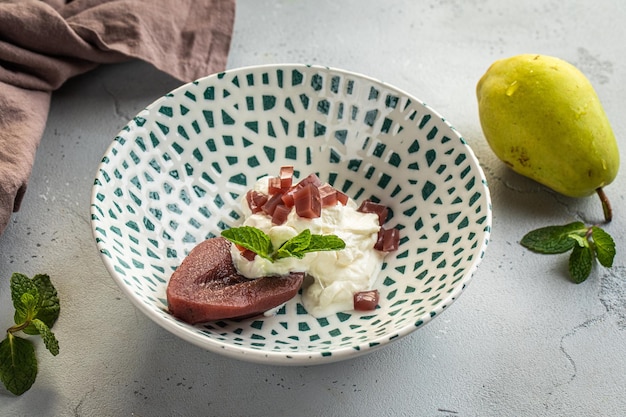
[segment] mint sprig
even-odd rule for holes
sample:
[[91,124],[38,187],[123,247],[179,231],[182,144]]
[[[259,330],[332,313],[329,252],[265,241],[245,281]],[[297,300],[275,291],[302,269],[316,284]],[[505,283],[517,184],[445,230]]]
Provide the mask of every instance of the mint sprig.
[[340,250],[345,248],[345,243],[342,239],[335,235],[325,235],[313,234],[307,229],[283,243],[279,248],[274,249],[269,235],[257,228],[249,226],[243,226],[232,228],[222,231],[221,235],[230,241],[244,248],[252,251],[263,258],[273,262],[279,259],[291,257],[302,259],[306,254],[311,252]]
[[604,267],[611,267],[616,253],[614,240],[608,233],[598,226],[587,226],[581,222],[574,222],[565,225],[557,226],[550,226],[537,229],[528,233],[521,239],[520,244],[535,252],[545,254],[557,254],[571,251],[568,266],[570,278],[576,283],[583,283],[591,273],[595,259]]
[[14,317],[15,324],[7,330],[5,339],[0,342],[0,379],[8,390],[16,395],[20,395],[29,390],[35,381],[38,368],[34,345],[31,340],[17,336],[16,333],[22,332],[29,335],[40,335],[46,347],[54,357],[59,354],[59,344],[51,328],[59,317],[60,305],[56,290],[48,275],[40,274],[36,275],[31,279],[21,273],[13,273],[10,284],[12,301],[15,310]]

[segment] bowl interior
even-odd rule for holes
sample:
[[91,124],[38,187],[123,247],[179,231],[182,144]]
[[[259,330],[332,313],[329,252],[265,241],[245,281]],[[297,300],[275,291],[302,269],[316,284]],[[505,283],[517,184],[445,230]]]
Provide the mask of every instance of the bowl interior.
[[[491,218],[489,193],[481,170],[470,148],[446,121],[421,101],[391,86],[355,73],[322,67],[299,65],[272,65],[231,70],[187,84],[162,97],[136,116],[116,137],[99,166],[92,193],[92,224],[97,246],[111,275],[133,303],[157,323],[188,341],[220,353],[248,360],[281,364],[312,364],[342,359],[376,349],[421,327],[453,302],[463,290],[483,256],[489,237]],[[318,319],[307,314],[296,296],[274,316],[237,321],[225,320],[198,326],[186,325],[168,314],[165,292],[169,276],[193,247],[201,241],[241,222],[240,197],[262,176],[276,174],[281,165],[293,165],[299,178],[314,172],[358,202],[370,197],[391,207],[389,225],[401,229],[401,248],[388,255],[376,285],[381,293],[380,308],[368,313],[344,312]]]

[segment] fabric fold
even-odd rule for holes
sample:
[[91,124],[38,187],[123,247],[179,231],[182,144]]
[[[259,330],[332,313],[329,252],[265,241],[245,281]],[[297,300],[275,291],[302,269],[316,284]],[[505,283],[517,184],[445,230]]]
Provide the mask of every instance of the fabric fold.
[[6,0],[0,3],[0,234],[4,231],[12,212],[19,209],[31,173],[36,151],[45,127],[52,92],[62,86],[68,79],[91,70],[102,64],[110,64],[132,59],[142,60],[185,83],[225,69],[233,30],[235,13],[235,0],[79,0],[65,2],[60,0]]

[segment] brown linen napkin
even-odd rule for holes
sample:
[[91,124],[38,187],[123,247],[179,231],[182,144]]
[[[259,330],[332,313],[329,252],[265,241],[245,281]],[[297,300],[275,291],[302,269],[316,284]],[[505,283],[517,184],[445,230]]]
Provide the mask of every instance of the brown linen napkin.
[[225,69],[234,24],[235,0],[71,0],[0,0],[0,235],[4,230],[13,211],[18,211],[30,176],[37,148],[43,133],[49,109],[51,93],[72,77],[88,71],[102,64],[114,63],[132,59],[141,59],[182,81],[187,82]]

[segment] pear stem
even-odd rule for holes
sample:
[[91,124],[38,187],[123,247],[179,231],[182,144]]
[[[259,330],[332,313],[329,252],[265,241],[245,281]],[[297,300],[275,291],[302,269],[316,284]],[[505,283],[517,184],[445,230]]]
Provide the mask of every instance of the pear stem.
[[596,188],[596,192],[599,197],[602,204],[603,211],[605,220],[605,224],[611,222],[612,218],[612,208],[609,200],[602,187]]

